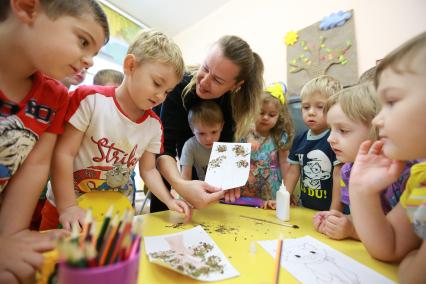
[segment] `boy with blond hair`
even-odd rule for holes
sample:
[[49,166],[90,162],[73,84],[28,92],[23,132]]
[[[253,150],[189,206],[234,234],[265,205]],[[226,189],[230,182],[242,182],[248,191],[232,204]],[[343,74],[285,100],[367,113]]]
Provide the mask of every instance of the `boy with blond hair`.
[[162,152],[162,127],[160,121],[151,108],[163,102],[167,95],[183,77],[184,65],[179,47],[163,34],[155,31],[144,31],[129,47],[123,66],[125,77],[123,83],[117,88],[110,86],[83,86],[76,89],[70,100],[70,106],[65,118],[67,122],[64,133],[59,140],[54,152],[51,179],[53,191],[49,189],[47,195],[48,201],[43,209],[41,229],[55,228],[59,221],[65,229],[70,230],[70,224],[77,221],[82,225],[85,211],[76,204],[76,197],[91,191],[117,191],[127,196],[133,205],[134,188],[130,178],[130,174],[138,161],[140,175],[149,189],[172,210],[184,213],[189,219],[191,211],[185,201],[173,199],[163,182],[161,177],[155,166],[155,155]]
[[34,275],[35,270],[41,268],[43,258],[40,252],[53,247],[52,234],[41,234],[28,231],[31,216],[46,181],[50,165],[50,160],[57,135],[63,131],[62,124],[68,101],[67,89],[51,77],[58,80],[77,73],[84,68],[90,67],[93,63],[92,58],[108,40],[109,34],[107,19],[100,6],[94,0],[58,1],[5,0],[0,2],[0,89],[0,223],[0,283],[30,282]]
[[305,207],[317,210],[329,210],[331,205],[331,209],[340,209],[340,189],[339,185],[340,173],[340,167],[335,155],[327,140],[330,133],[325,117],[323,114],[323,109],[329,97],[343,89],[341,85],[335,78],[325,75],[313,79],[306,83],[301,91],[301,96],[302,114],[303,120],[309,129],[301,135],[297,136],[294,140],[288,157],[288,161],[291,165],[285,179],[285,184],[294,201],[293,192],[300,176],[300,184],[301,188],[300,199],[301,205]]

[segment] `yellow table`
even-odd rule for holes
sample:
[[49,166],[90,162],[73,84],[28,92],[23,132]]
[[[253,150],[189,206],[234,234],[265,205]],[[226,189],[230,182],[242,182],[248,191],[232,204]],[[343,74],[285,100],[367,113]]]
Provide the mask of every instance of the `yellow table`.
[[[192,221],[188,224],[181,225],[182,217],[178,213],[167,211],[143,215],[144,236],[153,236],[174,233],[191,228],[198,225],[202,225],[240,274],[238,277],[221,281],[221,283],[271,283],[273,278],[274,262],[273,258],[257,244],[258,240],[276,239],[282,234],[284,238],[295,238],[309,235],[319,240],[395,281],[397,277],[397,266],[392,264],[384,263],[371,258],[360,242],[351,240],[337,241],[332,240],[314,230],[311,221],[315,211],[304,208],[291,208],[291,224],[299,225],[299,229],[295,229],[239,217],[243,215],[279,223],[281,222],[275,217],[275,211],[240,206],[216,204],[207,208],[195,211]],[[155,264],[150,263],[143,248],[141,259],[138,283],[200,283],[200,282]],[[299,283],[286,269],[281,269],[280,276],[280,283]],[[252,242],[256,242],[256,249],[255,253],[249,251]]]

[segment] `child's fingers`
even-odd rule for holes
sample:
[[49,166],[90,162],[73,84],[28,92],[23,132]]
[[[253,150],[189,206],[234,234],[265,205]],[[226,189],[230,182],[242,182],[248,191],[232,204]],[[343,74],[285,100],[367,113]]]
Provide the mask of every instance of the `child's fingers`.
[[381,141],[375,141],[370,148],[368,152],[369,154],[373,154],[378,155],[382,152],[383,144],[383,142]]
[[34,283],[35,272],[35,268],[29,264],[23,261],[14,264],[13,271],[14,276],[19,280],[19,283]]
[[361,144],[358,151],[358,155],[366,155],[368,152],[372,143],[372,141],[368,140],[367,140],[362,143]]
[[0,283],[19,284],[19,281],[17,277],[12,272],[5,270],[0,270]]

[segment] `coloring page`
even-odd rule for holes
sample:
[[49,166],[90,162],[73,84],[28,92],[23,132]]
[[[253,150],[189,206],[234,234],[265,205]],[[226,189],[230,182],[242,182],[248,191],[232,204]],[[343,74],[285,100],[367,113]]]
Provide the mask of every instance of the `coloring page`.
[[200,225],[193,228],[178,233],[148,237],[144,237],[145,250],[151,262],[158,264],[182,274],[201,281],[218,281],[234,277],[239,276],[238,272],[229,261],[210,237]]
[[232,143],[214,142],[212,149],[206,174],[205,181],[210,184],[215,186],[220,187],[224,190],[242,186],[247,182],[250,168],[250,163],[251,143]]
[[[394,282],[366,266],[345,255],[317,240],[309,236],[304,237],[284,240],[281,261],[281,266],[288,271],[298,280],[302,283],[335,284],[349,284],[376,283],[385,284]],[[276,257],[277,240],[267,240],[265,241],[258,241],[259,245],[265,249],[272,257]]]

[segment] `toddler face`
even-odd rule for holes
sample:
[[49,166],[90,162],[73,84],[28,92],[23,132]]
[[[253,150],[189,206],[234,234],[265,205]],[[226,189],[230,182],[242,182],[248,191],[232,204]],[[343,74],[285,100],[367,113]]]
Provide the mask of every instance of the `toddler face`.
[[134,69],[127,72],[128,92],[133,104],[140,110],[148,110],[162,103],[165,99],[168,93],[171,92],[178,82],[178,79],[175,73],[175,70],[172,65],[158,62],[141,62],[143,63],[136,64]]
[[211,149],[213,145],[213,141],[214,142],[220,141],[219,140],[223,126],[222,124],[204,125],[206,124],[199,123],[195,123],[193,127],[193,132],[198,142],[204,147],[208,149]]
[[329,110],[327,114],[327,122],[331,130],[329,138],[327,140],[335,153],[338,160],[345,163],[354,161],[358,151],[359,146],[361,143],[369,138],[370,128],[361,122],[354,121],[348,118],[342,110],[339,104],[334,104]]
[[380,140],[384,142],[383,148],[384,154],[390,158],[400,160],[409,160],[422,158],[426,158],[426,121],[425,117],[426,103],[426,67],[423,62],[426,62],[426,53],[422,54],[410,61],[410,68],[413,72],[407,72],[407,63],[403,62],[398,67],[403,72],[397,73],[391,68],[385,69],[381,74],[378,89],[378,93],[382,103],[382,108],[380,112],[372,122],[379,127],[379,134]]
[[92,14],[88,13],[78,17],[66,16],[61,16],[56,19],[51,19],[45,14],[41,12],[34,19],[33,25],[22,31],[28,34],[22,37],[26,39],[22,43],[34,47],[29,57],[34,64],[34,68],[56,79],[61,80],[68,76],[72,76],[77,74],[83,69],[88,68],[93,65],[93,57],[98,53],[99,49],[103,46],[105,38],[104,31],[100,25],[96,22]]
[[271,102],[265,102],[262,104],[260,113],[256,121],[256,131],[260,133],[261,134],[269,134],[269,132],[276,124],[278,120],[279,116],[279,109],[278,109],[276,104],[275,103],[270,101]]
[[319,134],[326,130],[327,126],[326,120],[323,114],[323,109],[325,104],[327,100],[327,96],[320,93],[314,93],[307,97],[301,101],[302,109],[302,115],[304,123],[310,128],[313,134]]

